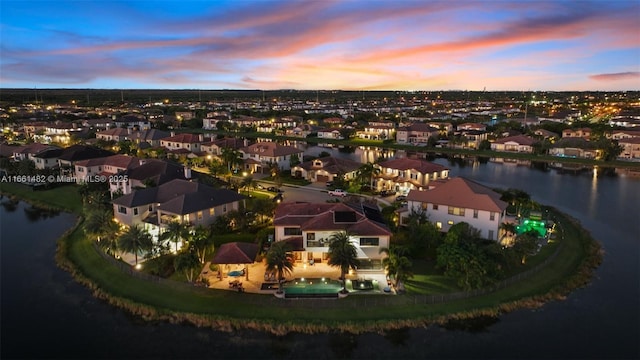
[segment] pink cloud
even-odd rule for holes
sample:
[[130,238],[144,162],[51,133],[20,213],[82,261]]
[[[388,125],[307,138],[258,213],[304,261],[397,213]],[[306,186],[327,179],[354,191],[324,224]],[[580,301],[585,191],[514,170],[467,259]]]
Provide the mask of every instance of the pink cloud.
[[616,81],[631,80],[636,79],[640,79],[640,72],[634,71],[629,72],[614,73],[598,74],[589,76],[589,79],[599,81],[609,82]]

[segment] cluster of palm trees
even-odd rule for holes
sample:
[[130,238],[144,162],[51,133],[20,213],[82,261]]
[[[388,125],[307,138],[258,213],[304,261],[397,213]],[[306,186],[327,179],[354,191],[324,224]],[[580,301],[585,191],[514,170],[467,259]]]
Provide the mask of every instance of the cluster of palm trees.
[[[84,230],[86,235],[96,240],[100,248],[114,256],[119,256],[123,253],[134,254],[135,264],[139,263],[139,255],[143,254],[147,257],[153,257],[169,253],[172,246],[168,243],[175,244],[174,251],[176,255],[174,262],[176,271],[184,271],[188,281],[193,281],[194,272],[206,262],[206,257],[214,251],[213,235],[209,228],[201,225],[195,226],[175,220],[169,223],[159,237],[158,241],[154,242],[148,231],[140,225],[135,225],[123,228],[113,219],[113,209],[106,203],[93,203],[85,212]],[[88,194],[87,199],[92,198]]]
[[[329,247],[328,252],[329,256],[328,265],[340,268],[341,273],[340,278],[342,282],[342,293],[347,293],[346,286],[346,276],[351,269],[356,270],[358,265],[357,254],[356,248],[351,239],[351,235],[345,231],[333,233],[329,238]],[[266,255],[266,268],[268,272],[275,272],[279,283],[278,293],[282,293],[283,283],[286,275],[290,275],[293,271],[294,265],[292,257],[290,254],[290,248],[288,243],[282,241],[272,244]],[[387,272],[393,276],[397,284],[402,285],[409,278],[413,276],[411,269],[411,262],[406,256],[406,251],[399,247],[386,249],[380,250],[388,255],[383,261],[383,264],[387,270]]]

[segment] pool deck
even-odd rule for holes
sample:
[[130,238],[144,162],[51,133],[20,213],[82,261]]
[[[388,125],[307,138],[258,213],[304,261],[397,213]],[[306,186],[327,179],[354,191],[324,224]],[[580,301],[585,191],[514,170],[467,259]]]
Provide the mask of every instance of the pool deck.
[[[264,278],[266,267],[265,261],[251,264],[221,265],[222,273],[222,279],[217,271],[211,271],[209,267],[210,263],[206,263],[200,275],[201,277],[209,280],[209,288],[233,291],[238,291],[237,288],[230,287],[229,283],[236,280],[242,283],[243,292],[266,294],[273,294],[276,290],[261,290],[261,285],[266,282]],[[340,276],[340,270],[325,263],[317,263],[313,265],[295,263],[292,274],[286,276],[286,280],[291,280],[297,278],[321,278],[323,277],[337,280]],[[348,275],[346,279],[365,279],[378,280],[379,284],[386,286],[386,275],[381,271],[370,272],[368,271],[361,271],[360,273]],[[242,276],[227,276],[228,272],[233,271],[237,271],[247,268],[249,272]]]

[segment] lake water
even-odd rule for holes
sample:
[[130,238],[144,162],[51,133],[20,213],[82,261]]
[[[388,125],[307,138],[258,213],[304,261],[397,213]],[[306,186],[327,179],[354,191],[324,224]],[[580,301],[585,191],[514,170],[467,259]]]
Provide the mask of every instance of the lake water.
[[552,302],[539,309],[518,311],[493,319],[486,319],[465,330],[446,329],[436,326],[426,328],[398,330],[384,334],[351,335],[338,333],[314,335],[292,334],[280,337],[251,331],[240,331],[232,334],[187,326],[143,322],[92,297],[88,290],[74,282],[69,275],[54,265],[55,240],[74,223],[74,217],[63,213],[46,219],[28,211],[29,205],[21,203],[13,210],[0,206],[1,282],[1,358],[263,358],[390,358],[394,359],[427,358],[639,358],[640,316],[640,179],[601,173],[562,174],[556,171],[490,163],[450,163],[445,159],[434,160],[449,167],[453,176],[465,176],[490,186],[519,188],[531,194],[536,201],[554,206],[580,220],[602,244],[606,254],[590,285],[573,293],[564,301]]

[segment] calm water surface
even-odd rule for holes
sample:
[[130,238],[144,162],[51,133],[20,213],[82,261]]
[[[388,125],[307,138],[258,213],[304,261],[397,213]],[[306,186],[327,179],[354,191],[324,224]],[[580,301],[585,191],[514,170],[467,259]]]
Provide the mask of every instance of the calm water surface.
[[92,297],[89,291],[74,282],[68,274],[56,267],[54,262],[55,240],[75,222],[74,217],[65,213],[46,218],[29,211],[30,206],[20,202],[15,209],[0,208],[1,280],[1,358],[221,358],[391,358],[396,359],[419,358],[639,358],[640,318],[640,179],[592,173],[569,174],[491,163],[458,165],[439,158],[438,163],[449,166],[452,176],[465,176],[490,186],[521,188],[539,202],[553,205],[580,220],[602,244],[607,254],[591,285],[574,292],[564,301],[547,304],[542,309],[517,311],[494,319],[488,319],[471,330],[448,330],[438,327],[399,330],[384,334],[366,334],[362,335],[336,334],[309,335],[293,334],[281,337],[250,331],[242,331],[231,334],[185,326],[142,322]]

